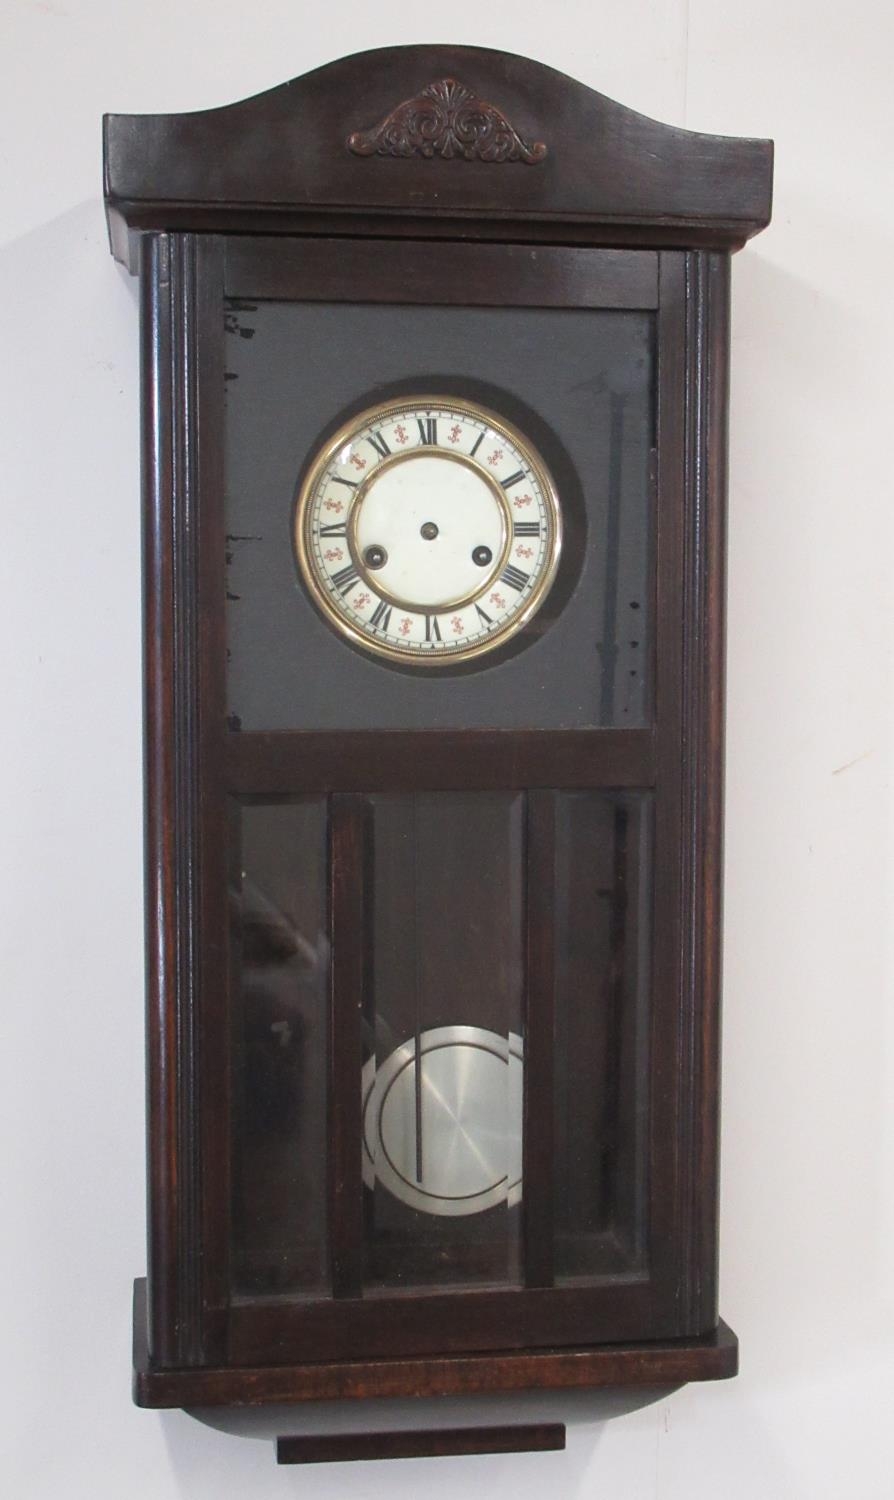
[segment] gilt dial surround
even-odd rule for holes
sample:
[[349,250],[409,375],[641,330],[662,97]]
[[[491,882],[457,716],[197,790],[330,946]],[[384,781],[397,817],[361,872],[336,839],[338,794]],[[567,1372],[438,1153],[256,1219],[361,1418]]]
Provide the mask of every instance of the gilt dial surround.
[[382,657],[424,665],[448,664],[487,652],[506,642],[527,624],[543,602],[554,580],[561,548],[561,514],[554,483],[539,453],[517,428],[478,403],[439,396],[411,396],[367,409],[342,427],[313,460],[299,491],[295,523],[296,554],[304,584],[326,619],[349,640]]

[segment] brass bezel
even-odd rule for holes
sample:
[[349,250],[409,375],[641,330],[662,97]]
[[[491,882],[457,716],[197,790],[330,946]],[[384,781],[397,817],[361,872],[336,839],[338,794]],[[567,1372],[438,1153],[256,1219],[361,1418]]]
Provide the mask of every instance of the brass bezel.
[[[294,546],[300,574],[313,602],[328,623],[353,644],[374,655],[402,665],[443,666],[463,662],[500,648],[524,629],[541,606],[555,579],[562,548],[562,518],[555,482],[535,446],[515,425],[477,401],[428,394],[410,395],[369,406],[342,424],[319,452],[307,472],[298,492],[294,521]],[[467,645],[448,645],[429,651],[398,647],[367,634],[343,615],[320,583],[312,563],[309,531],[312,498],[321,477],[340,448],[359,431],[414,410],[454,413],[482,421],[495,433],[502,436],[517,450],[537,479],[552,528],[551,552],[542,573],[523,608],[510,617],[505,624]],[[359,495],[352,496],[345,529],[349,552],[364,581],[383,598],[387,594],[359,562],[353,540],[352,518]],[[438,455],[468,463],[497,489],[491,475],[467,456],[437,448]],[[503,493],[498,496],[508,518],[506,545],[498,567],[503,567],[512,543],[512,514]],[[389,601],[417,614],[444,612],[459,605],[449,604],[433,611],[431,606],[415,606],[388,596]],[[463,600],[466,605],[481,595],[499,573],[490,569],[487,583]],[[422,456],[419,446],[391,458],[402,459]],[[382,470],[379,464],[358,487],[358,492]]]

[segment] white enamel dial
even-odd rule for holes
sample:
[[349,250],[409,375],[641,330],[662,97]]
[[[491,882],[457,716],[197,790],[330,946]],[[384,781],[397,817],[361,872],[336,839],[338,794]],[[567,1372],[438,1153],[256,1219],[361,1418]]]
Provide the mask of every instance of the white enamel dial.
[[517,429],[476,403],[436,397],[411,397],[367,410],[341,429],[314,460],[300,489],[296,517],[296,551],[303,578],[318,606],[333,625],[357,644],[392,659],[436,665],[466,659],[497,647],[527,624],[544,599],[555,575],[561,543],[561,518],[554,485],[538,453]]

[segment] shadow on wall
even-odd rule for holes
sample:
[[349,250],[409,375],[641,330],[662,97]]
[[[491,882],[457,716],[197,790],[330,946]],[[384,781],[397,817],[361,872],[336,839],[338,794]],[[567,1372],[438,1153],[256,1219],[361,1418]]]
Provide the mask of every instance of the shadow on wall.
[[[565,1499],[587,1493],[586,1472],[596,1458],[606,1422],[654,1407],[645,1417],[650,1427],[657,1427],[661,1401],[670,1394],[670,1390],[529,1392],[473,1398],[448,1397],[419,1403],[386,1400],[368,1403],[309,1403],[305,1406],[273,1406],[262,1410],[166,1412],[160,1414],[172,1467],[188,1497],[220,1496],[221,1464],[226,1464],[227,1485],[250,1484],[253,1497],[284,1494],[287,1477],[292,1473],[290,1494],[295,1492],[295,1470],[277,1467],[274,1443],[277,1436],[407,1430],[562,1421],[568,1427],[565,1452],[498,1455],[394,1462],[314,1465],[302,1470],[302,1487],[317,1497],[343,1497],[346,1481],[354,1495],[377,1495],[387,1486],[389,1495],[415,1500],[423,1482],[428,1500],[452,1500],[462,1489],[486,1485],[491,1496],[519,1497],[530,1484],[532,1496],[554,1484]],[[226,1443],[218,1434],[237,1437],[237,1443]]]
[[[796,275],[765,258],[774,252],[774,229],[734,262],[733,283],[725,941],[722,1308],[738,1333],[755,1378],[839,1378],[842,1348],[876,1344],[878,1301],[891,1279],[878,1260],[884,1233],[877,1177],[889,1103],[884,1064],[889,985],[890,855],[884,816],[885,744],[877,739],[886,688],[877,674],[884,658],[879,639],[890,510],[884,479],[872,468],[872,390],[859,394],[880,335],[869,284],[861,296],[847,297],[841,271],[829,278],[829,245],[817,244]],[[816,201],[789,192],[779,224],[816,222]],[[824,203],[824,231],[833,246],[853,238],[844,211]]]

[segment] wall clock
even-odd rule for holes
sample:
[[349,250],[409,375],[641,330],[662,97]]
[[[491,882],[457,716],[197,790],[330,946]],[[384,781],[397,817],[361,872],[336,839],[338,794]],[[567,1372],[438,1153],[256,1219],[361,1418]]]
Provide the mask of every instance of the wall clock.
[[[113,254],[141,278],[143,348],[149,1167],[149,1269],[135,1292],[135,1396],[141,1405],[195,1407],[685,1382],[734,1374],[736,1338],[717,1316],[716,1257],[725,456],[729,257],[770,218],[771,144],[696,135],[655,123],[532,61],[474,48],[407,46],[349,57],[237,106],[179,117],[106,117],[106,198]],[[429,1432],[408,1433],[368,1433],[283,1440],[282,1460],[559,1446],[562,1431],[529,1423]]]

